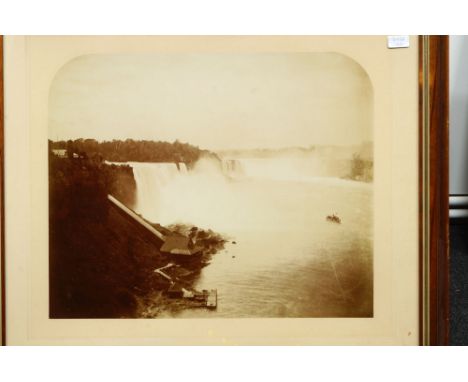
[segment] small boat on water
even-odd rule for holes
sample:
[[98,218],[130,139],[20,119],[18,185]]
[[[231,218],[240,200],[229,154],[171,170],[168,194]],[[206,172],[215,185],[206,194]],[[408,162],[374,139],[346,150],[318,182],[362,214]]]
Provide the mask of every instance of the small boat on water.
[[336,214],[331,214],[333,215],[328,215],[326,218],[327,221],[338,224],[341,224],[341,218]]

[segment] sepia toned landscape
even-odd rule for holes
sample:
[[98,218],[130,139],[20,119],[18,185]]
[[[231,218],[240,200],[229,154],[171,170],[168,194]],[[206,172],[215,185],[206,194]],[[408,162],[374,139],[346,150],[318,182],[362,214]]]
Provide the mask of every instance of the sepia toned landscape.
[[94,55],[77,57],[57,73],[49,95],[49,314],[51,318],[173,318],[322,317],[373,317],[373,93],[369,77],[355,61],[337,53],[308,53],[258,54],[190,54]]

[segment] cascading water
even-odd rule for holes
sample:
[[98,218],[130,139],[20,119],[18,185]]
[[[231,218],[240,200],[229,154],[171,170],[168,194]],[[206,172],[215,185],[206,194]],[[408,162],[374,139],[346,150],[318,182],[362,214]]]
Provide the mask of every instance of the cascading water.
[[137,194],[135,210],[149,220],[157,223],[160,216],[161,207],[164,202],[164,188],[182,174],[187,174],[187,169],[184,163],[179,167],[174,163],[152,163],[130,162],[129,164],[132,166],[137,187]]
[[200,160],[193,170],[188,171],[186,164],[182,162],[178,163],[154,163],[128,162],[132,166],[137,187],[137,193],[135,210],[150,221],[167,225],[177,223],[195,224],[211,227],[216,223],[211,219],[206,220],[206,216],[212,216],[209,209],[216,204],[211,202],[221,193],[226,195],[228,190],[228,179],[241,176],[242,172],[238,161],[231,160],[222,163],[222,166],[210,160]]
[[239,177],[244,175],[244,169],[240,161],[236,159],[223,159],[222,162],[222,169],[224,174],[231,177]]
[[185,174],[187,174],[188,171],[185,163],[181,162],[179,163],[178,164],[178,168],[180,173]]
[[304,158],[245,158],[228,161],[231,172],[237,176],[242,176],[259,179],[266,179],[282,181],[312,181],[326,174],[326,170],[320,160],[312,157]]

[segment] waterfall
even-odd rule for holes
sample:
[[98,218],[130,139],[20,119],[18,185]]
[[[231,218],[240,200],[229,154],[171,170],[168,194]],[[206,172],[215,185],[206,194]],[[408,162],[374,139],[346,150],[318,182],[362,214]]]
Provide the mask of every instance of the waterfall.
[[[285,187],[285,182],[303,183],[334,182],[338,185],[350,182],[336,178],[324,178],[319,165],[313,158],[225,158],[220,162],[210,158],[201,158],[189,171],[185,163],[152,163],[132,162],[126,163],[132,166],[137,188],[135,211],[151,222],[167,225],[177,223],[191,224],[206,228],[219,229],[226,229],[242,220],[242,224],[250,224],[258,218],[249,217],[253,210],[257,209],[265,196],[255,197],[257,191],[256,187],[271,187],[273,182],[279,182],[278,187]],[[269,222],[263,221],[259,226],[263,226]],[[268,216],[262,209],[261,216]]]
[[222,162],[222,170],[224,174],[230,177],[239,177],[245,175],[243,167],[241,163],[238,159],[223,159]]
[[185,163],[181,162],[178,165],[179,172],[183,174],[187,174],[188,172],[187,168]]
[[279,181],[290,181],[303,182],[312,181],[320,177],[326,176],[323,165],[319,159],[310,156],[308,157],[283,157],[261,158],[244,158],[223,160],[223,168],[226,173],[234,177],[241,177],[260,179],[265,179]]
[[[219,201],[220,196],[224,197],[232,193],[230,179],[241,179],[243,172],[239,161],[228,159],[220,163],[214,160],[205,158],[199,160],[194,167],[188,170],[186,163],[161,163],[127,162],[133,169],[137,191],[135,207],[135,211],[151,222],[158,223],[165,225],[177,223],[193,224],[212,228],[213,219],[223,219],[219,208],[215,207],[215,201]],[[226,208],[226,204],[224,203],[219,207]]]
[[171,182],[187,174],[187,168],[184,162],[177,165],[174,163],[155,163],[129,162],[128,164],[132,166],[137,187],[137,194],[135,210],[149,220],[155,222],[159,222],[161,206],[164,201],[165,190]]

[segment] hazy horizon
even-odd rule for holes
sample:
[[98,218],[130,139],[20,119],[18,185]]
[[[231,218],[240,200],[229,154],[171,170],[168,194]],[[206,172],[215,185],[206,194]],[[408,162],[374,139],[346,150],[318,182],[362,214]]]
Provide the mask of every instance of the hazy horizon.
[[312,146],[353,146],[372,141],[372,86],[366,73],[355,61],[337,53],[283,53],[279,54],[172,54],[92,55],[78,57],[64,66],[57,74],[51,86],[49,102],[49,139],[56,141],[81,138],[101,141],[133,139],[173,142],[177,140],[213,151],[263,149],[308,148]]

